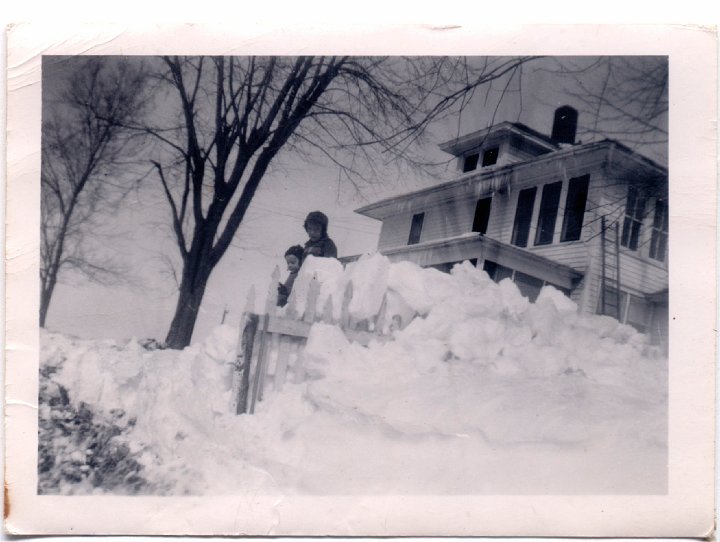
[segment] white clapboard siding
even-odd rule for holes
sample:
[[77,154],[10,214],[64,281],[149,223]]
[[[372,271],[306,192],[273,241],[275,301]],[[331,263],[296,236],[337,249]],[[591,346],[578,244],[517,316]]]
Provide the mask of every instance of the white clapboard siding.
[[530,243],[529,251],[568,266],[580,271],[584,271],[587,267],[588,253],[588,249],[584,242],[580,241],[560,243],[556,242],[550,245],[534,246]]
[[378,243],[378,249],[380,250],[402,246],[407,244],[411,225],[412,213],[404,213],[384,218]]
[[454,237],[472,230],[472,213],[469,209],[471,201],[464,199],[448,202],[428,208],[425,212],[424,220],[420,238],[420,242],[425,242]]
[[623,289],[633,290],[647,294],[654,293],[668,287],[668,272],[663,266],[651,263],[646,259],[638,257],[623,249],[620,256],[621,270],[621,284]]

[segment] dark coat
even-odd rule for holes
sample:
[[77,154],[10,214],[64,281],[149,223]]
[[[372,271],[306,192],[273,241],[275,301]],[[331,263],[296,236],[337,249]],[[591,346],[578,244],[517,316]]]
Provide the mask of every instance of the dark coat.
[[277,306],[284,307],[287,303],[292,290],[293,285],[296,278],[297,278],[298,272],[290,273],[287,279],[284,284],[278,284],[278,293]]
[[303,261],[310,255],[318,257],[322,257],[337,258],[337,248],[333,241],[329,237],[325,236],[314,242],[310,240],[305,243],[303,258]]
[[335,243],[327,236],[327,231],[329,220],[325,214],[319,211],[313,211],[307,215],[304,225],[305,230],[307,231],[307,226],[309,222],[318,223],[321,227],[322,235],[320,239],[316,241],[308,240],[305,244],[303,255],[303,262],[307,256],[312,255],[318,257],[326,257],[337,258],[337,249]]

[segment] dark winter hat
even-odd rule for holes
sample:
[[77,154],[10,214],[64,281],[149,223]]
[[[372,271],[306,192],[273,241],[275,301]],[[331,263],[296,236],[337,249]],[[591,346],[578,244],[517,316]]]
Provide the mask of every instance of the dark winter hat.
[[313,211],[308,214],[305,220],[304,224],[304,228],[307,232],[307,227],[308,223],[313,222],[319,224],[321,227],[324,236],[327,232],[327,229],[329,221],[328,217],[323,213],[319,211]]
[[299,245],[295,245],[288,248],[289,249],[285,252],[285,256],[292,255],[296,257],[301,264],[303,259],[304,248]]

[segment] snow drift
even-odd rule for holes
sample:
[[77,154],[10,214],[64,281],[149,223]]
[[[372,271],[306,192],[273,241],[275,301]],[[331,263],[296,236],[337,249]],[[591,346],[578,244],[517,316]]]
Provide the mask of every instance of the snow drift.
[[[220,326],[211,337],[182,351],[147,350],[137,342],[85,341],[52,334],[43,334],[41,362],[52,382],[66,390],[73,405],[87,404],[96,412],[121,412],[133,420],[115,438],[127,446],[152,492],[179,494],[261,493],[351,494],[378,493],[466,494],[475,493],[665,493],[667,480],[667,360],[638,333],[608,317],[579,315],[573,302],[549,286],[531,304],[508,279],[496,285],[485,273],[464,262],[448,274],[407,263],[390,264],[386,258],[374,254],[343,270],[335,260],[308,259],[294,285],[299,300],[314,275],[321,283],[320,307],[352,280],[356,300],[350,309],[355,319],[374,314],[386,293],[390,314],[417,315],[405,328],[393,331],[393,341],[363,347],[348,341],[340,328],[320,323],[313,325],[305,350],[308,378],[300,384],[287,383],[282,393],[269,392],[253,416],[230,414],[231,372],[239,330]],[[88,484],[68,481],[56,487],[62,493],[88,492]],[[65,450],[79,463],[87,450]],[[93,491],[120,491],[98,484]],[[40,416],[52,416],[48,408]]]

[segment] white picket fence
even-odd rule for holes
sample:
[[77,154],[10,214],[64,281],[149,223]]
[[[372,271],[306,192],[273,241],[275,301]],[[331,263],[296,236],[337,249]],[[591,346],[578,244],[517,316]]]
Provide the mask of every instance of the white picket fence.
[[[340,301],[339,319],[335,317],[334,304],[338,302],[329,296],[321,312],[316,311],[317,301],[320,294],[320,285],[316,278],[312,279],[304,304],[298,304],[295,289],[292,293],[284,310],[277,307],[277,287],[281,271],[276,267],[271,278],[264,314],[253,313],[255,297],[254,288],[250,291],[241,323],[233,376],[232,411],[238,414],[254,413],[257,401],[262,401],[270,386],[277,392],[281,391],[290,377],[297,384],[305,379],[304,358],[304,349],[311,326],[317,321],[339,326],[350,341],[366,345],[372,340],[385,341],[389,339],[389,332],[406,324],[396,317],[388,323],[386,298],[384,298],[378,313],[371,318],[358,320],[351,317],[349,307],[353,297],[353,283],[349,282]],[[297,309],[298,305],[305,306],[301,314]]]

